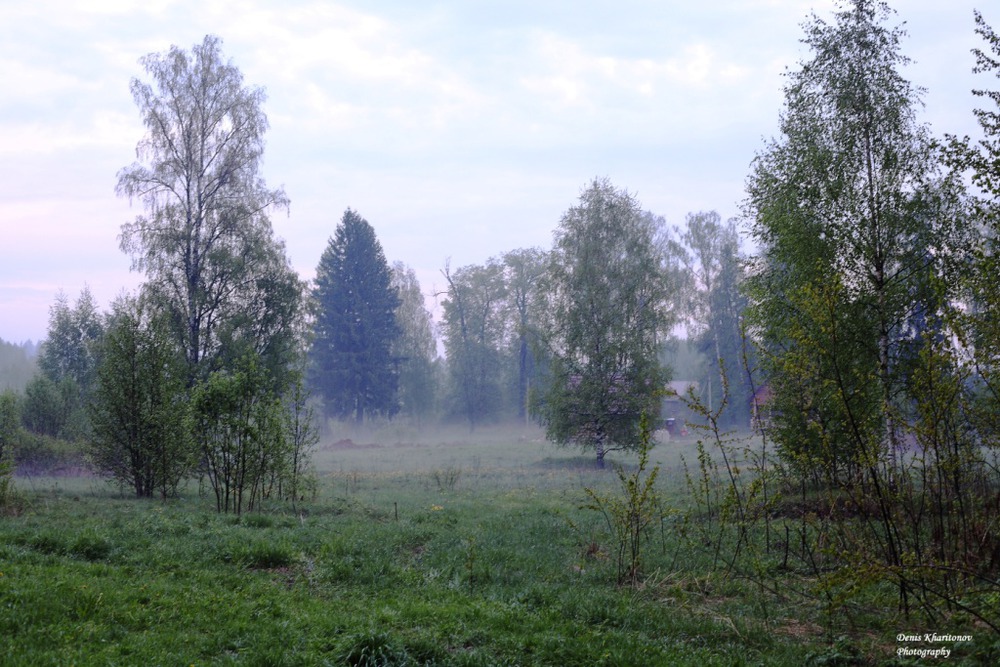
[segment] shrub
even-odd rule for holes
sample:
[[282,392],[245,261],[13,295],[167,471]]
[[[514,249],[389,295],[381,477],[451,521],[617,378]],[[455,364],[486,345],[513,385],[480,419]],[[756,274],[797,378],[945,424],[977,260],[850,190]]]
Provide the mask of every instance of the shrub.
[[22,496],[17,491],[13,483],[13,466],[8,462],[0,461],[0,515],[14,516],[18,515],[23,511],[24,501]]
[[456,487],[462,473],[462,469],[458,467],[449,466],[442,469],[433,471],[431,476],[437,486],[438,490],[442,492],[447,491],[453,491]]
[[15,469],[21,474],[47,474],[70,468],[78,468],[87,466],[84,455],[79,446],[71,442],[50,436],[37,434],[22,430],[19,434],[18,438],[14,445],[12,456]]
[[640,574],[642,541],[653,520],[659,499],[654,485],[659,471],[659,465],[655,466],[647,473],[649,450],[651,446],[652,431],[647,416],[643,414],[640,425],[639,462],[635,471],[629,474],[619,465],[614,466],[622,488],[619,495],[601,494],[588,487],[585,491],[591,501],[585,508],[600,512],[604,517],[615,543],[618,580],[619,584],[637,585]]

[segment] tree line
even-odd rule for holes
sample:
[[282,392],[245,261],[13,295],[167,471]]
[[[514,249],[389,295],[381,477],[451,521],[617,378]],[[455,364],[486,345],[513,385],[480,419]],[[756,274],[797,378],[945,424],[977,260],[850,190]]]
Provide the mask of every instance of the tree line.
[[578,204],[567,210],[559,224],[553,249],[516,249],[493,257],[482,263],[453,268],[447,262],[440,272],[447,286],[440,294],[442,310],[438,331],[445,355],[438,359],[434,325],[414,272],[399,262],[390,268],[370,222],[348,208],[321,258],[311,296],[313,323],[308,376],[328,416],[360,422],[404,415],[415,419],[460,420],[473,429],[492,422],[542,422],[553,440],[593,447],[599,462],[607,451],[635,446],[639,415],[646,411],[655,422],[670,373],[668,358],[675,325],[686,319],[691,339],[710,361],[702,368],[708,393],[723,394],[719,358],[729,359],[732,401],[725,418],[733,425],[747,421],[747,398],[737,365],[740,340],[742,262],[735,220],[724,224],[714,211],[689,215],[684,232],[667,226],[663,218],[644,210],[634,196],[599,177],[583,188]]

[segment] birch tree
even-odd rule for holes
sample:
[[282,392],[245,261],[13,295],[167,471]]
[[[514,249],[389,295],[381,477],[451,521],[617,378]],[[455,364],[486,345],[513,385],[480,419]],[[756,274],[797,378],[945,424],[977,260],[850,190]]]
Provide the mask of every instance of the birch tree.
[[540,408],[549,439],[561,444],[573,444],[592,449],[600,466],[608,450],[636,448],[639,443],[641,415],[656,415],[667,374],[658,361],[659,342],[671,323],[669,306],[671,287],[657,243],[659,219],[644,214],[635,196],[614,187],[607,179],[595,180],[581,194],[579,203],[564,214],[556,234],[545,291],[548,295],[546,343],[552,358],[551,381]]
[[223,58],[220,38],[210,35],[188,52],[174,45],[165,53],[152,53],[139,60],[150,80],[132,79],[131,92],[146,131],[136,148],[137,161],[118,172],[117,193],[141,204],[146,212],[123,226],[120,238],[121,250],[132,255],[133,269],[147,273],[147,291],[170,314],[175,337],[186,355],[190,386],[220,365],[228,342],[241,341],[252,345],[257,353],[273,358],[290,350],[294,320],[299,316],[302,285],[286,259],[283,244],[274,237],[268,213],[289,206],[283,189],[269,189],[260,173],[267,119],[262,108],[266,96],[262,88],[246,86],[239,68]]

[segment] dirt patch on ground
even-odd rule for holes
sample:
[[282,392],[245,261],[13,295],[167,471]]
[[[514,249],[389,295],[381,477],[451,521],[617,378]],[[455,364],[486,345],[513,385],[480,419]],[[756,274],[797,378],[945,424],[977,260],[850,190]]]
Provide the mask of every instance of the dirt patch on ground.
[[370,443],[364,444],[354,443],[351,439],[347,438],[333,443],[321,446],[320,449],[325,451],[332,450],[346,450],[369,449],[375,449],[384,447],[382,445],[375,443]]

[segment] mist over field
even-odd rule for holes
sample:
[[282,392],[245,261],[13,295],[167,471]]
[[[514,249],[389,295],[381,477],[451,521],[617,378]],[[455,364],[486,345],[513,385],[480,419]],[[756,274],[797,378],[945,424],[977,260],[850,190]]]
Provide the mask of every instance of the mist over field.
[[[939,39],[928,38],[927,16],[956,8],[910,2],[914,30],[885,2],[854,0],[808,13],[796,2],[708,9],[636,2],[634,8],[511,8],[506,19],[447,2],[427,11],[390,2],[376,10],[300,1],[278,11],[249,1],[227,18],[207,6],[179,29],[184,0],[142,7],[78,9],[46,4],[0,9],[14,120],[0,112],[1,162],[18,155],[15,199],[0,189],[0,211],[13,241],[0,250],[0,331],[29,331],[46,294],[46,335],[0,346],[0,664],[519,665],[909,664],[928,658],[1000,665],[1000,326],[1000,90],[1000,38],[988,15],[972,10],[964,35],[976,44],[962,68],[951,59],[968,45],[942,20]],[[88,272],[93,211],[123,211],[102,242],[132,269]],[[974,90],[946,96],[953,114],[917,76],[954,86],[974,62]],[[20,28],[75,44],[79,23],[99,31],[76,47],[26,46]],[[86,168],[69,185],[58,177],[49,155]],[[50,235],[35,265],[18,246]],[[88,193],[100,171],[115,205]],[[287,233],[302,191],[305,231]],[[48,108],[98,121],[60,125]],[[108,100],[111,88],[131,94],[127,113]],[[124,39],[119,29],[139,14],[150,21]],[[802,22],[793,36],[779,23],[795,13]],[[202,26],[229,25],[233,43]],[[933,56],[931,69],[915,66],[910,54]],[[723,154],[743,154],[736,178]],[[171,26],[187,41],[160,43]]]

